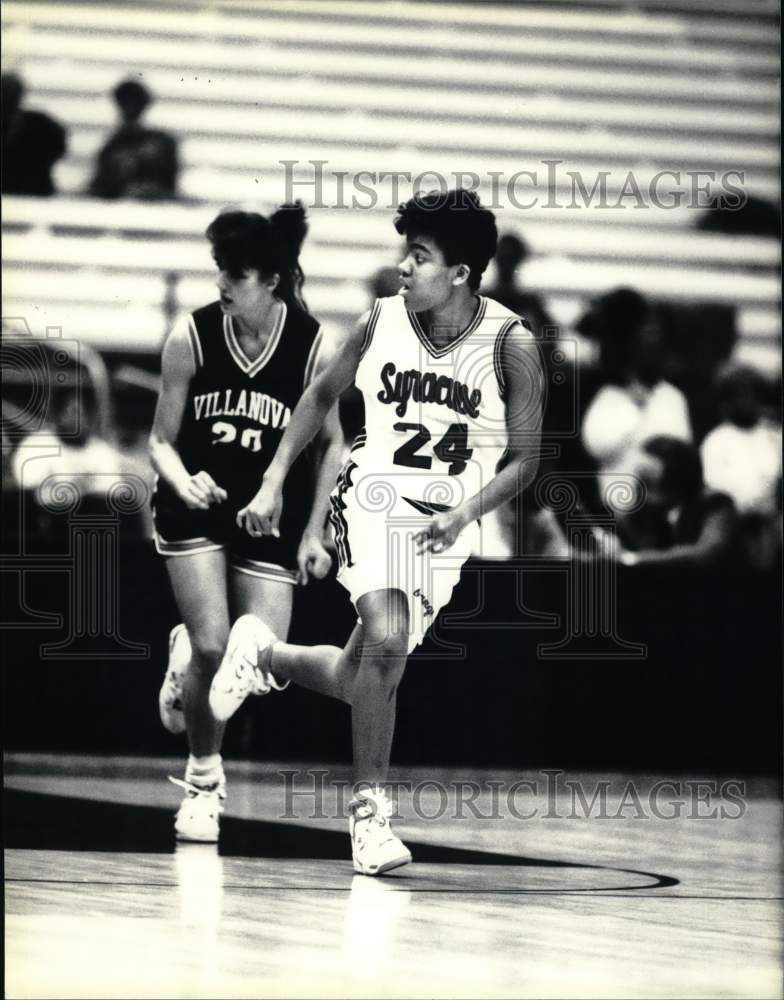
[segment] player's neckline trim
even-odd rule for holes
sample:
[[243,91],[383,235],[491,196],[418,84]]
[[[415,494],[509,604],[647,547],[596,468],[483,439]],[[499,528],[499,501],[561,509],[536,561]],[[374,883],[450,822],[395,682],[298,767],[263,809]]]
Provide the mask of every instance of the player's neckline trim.
[[253,377],[264,368],[271,358],[277,348],[287,316],[287,304],[281,300],[281,309],[275,326],[261,354],[254,360],[250,360],[242,349],[235,332],[232,317],[224,313],[223,320],[224,337],[230,354],[237,365],[247,376]]
[[478,299],[478,303],[475,314],[468,326],[457,338],[445,345],[438,347],[431,342],[416,313],[407,310],[407,315],[410,323],[420,341],[432,357],[441,357],[452,351],[477,329],[484,318],[487,306],[487,299],[480,295]]

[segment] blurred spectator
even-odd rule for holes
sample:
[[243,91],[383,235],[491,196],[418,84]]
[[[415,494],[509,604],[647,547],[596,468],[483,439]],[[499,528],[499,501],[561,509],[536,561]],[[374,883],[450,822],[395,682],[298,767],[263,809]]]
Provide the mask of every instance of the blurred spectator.
[[535,293],[526,291],[517,283],[517,272],[531,254],[526,243],[516,235],[508,233],[500,237],[495,257],[497,279],[495,285],[483,289],[483,293],[527,320],[533,332],[540,338],[544,329],[553,326],[553,322],[540,296]]
[[10,195],[48,196],[55,194],[55,187],[52,177],[52,169],[66,152],[66,131],[61,124],[43,112],[22,110],[21,106],[24,93],[23,83],[17,74],[2,74],[2,193]]
[[717,394],[722,421],[704,440],[701,451],[706,484],[731,496],[741,514],[750,513],[769,514],[775,511],[779,480],[782,472],[781,448],[783,443],[781,426],[762,414],[766,391],[765,378],[750,366],[738,365],[725,370],[717,380]]
[[717,197],[698,220],[697,227],[704,231],[729,233],[735,235],[755,235],[781,238],[781,207],[769,201],[755,196],[748,196],[741,206],[733,208]]
[[687,400],[681,391],[662,377],[664,355],[662,331],[647,300],[633,289],[619,289],[598,299],[577,324],[578,331],[597,340],[600,346],[600,377],[602,384],[586,410],[582,423],[582,443],[602,473],[629,472],[629,457],[645,440],[658,435],[665,435],[686,442],[693,440]]
[[735,305],[724,303],[694,302],[659,302],[656,306],[656,314],[662,329],[665,347],[663,361],[665,379],[680,388],[688,400],[694,440],[702,440],[706,434],[717,422],[716,404],[713,389],[717,373],[728,361],[737,343],[737,309]]
[[98,154],[95,174],[89,188],[90,194],[104,199],[130,198],[142,200],[156,200],[171,199],[177,197],[178,152],[175,138],[163,131],[148,128],[141,123],[141,117],[152,102],[152,96],[146,87],[135,81],[124,81],[114,88],[113,96],[119,111],[122,123]]
[[[82,393],[70,388],[54,399],[53,425],[49,433],[36,433],[22,440],[14,452],[12,463],[13,478],[25,490],[36,490],[50,477],[66,480],[74,477],[83,496],[100,496],[118,482],[123,473],[123,458],[120,452],[95,432],[95,419]],[[56,489],[55,481],[49,485]]]
[[699,451],[695,446],[673,437],[660,435],[647,440],[629,459],[629,471],[638,477],[646,487],[647,495],[641,509],[618,517],[618,534],[621,546],[617,554],[621,562],[628,565],[647,564],[688,565],[712,564],[731,553],[735,532],[736,514],[732,498],[705,486]]
[[759,372],[748,366],[737,365],[725,370],[717,380],[717,395],[722,422],[705,437],[701,451],[706,484],[731,496],[741,517],[740,536],[748,562],[760,568],[774,564],[781,544],[781,525],[780,516],[782,461],[781,457],[782,439],[781,424],[764,415],[766,380]]

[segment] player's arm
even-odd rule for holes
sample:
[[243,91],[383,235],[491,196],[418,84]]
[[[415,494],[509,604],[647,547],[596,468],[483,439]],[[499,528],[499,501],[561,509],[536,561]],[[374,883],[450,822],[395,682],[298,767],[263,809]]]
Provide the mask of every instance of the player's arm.
[[[307,583],[309,573],[319,579],[323,578],[330,569],[332,561],[331,556],[324,546],[324,529],[329,503],[329,498],[344,459],[345,440],[339,418],[338,403],[335,403],[329,411],[315,442],[317,447],[315,487],[312,510],[298,550],[298,563],[301,583]],[[339,349],[336,337],[330,337],[325,333],[319,350],[314,377],[318,377],[331,363]]]
[[247,506],[238,512],[237,523],[252,535],[265,534],[279,535],[279,523],[282,510],[282,488],[289,470],[300,453],[313,439],[324,425],[343,392],[353,383],[359,362],[369,313],[365,313],[337,348],[332,359],[313,381],[303,394],[293,413],[272,461],[264,475],[260,490]]
[[162,357],[161,386],[149,443],[150,456],[155,472],[169,484],[188,507],[196,509],[207,509],[211,503],[220,502],[227,498],[227,492],[216,484],[205,470],[192,475],[185,467],[175,447],[187,401],[190,383],[196,369],[185,319],[177,323],[165,341]]
[[533,335],[519,323],[506,334],[502,347],[501,362],[506,390],[506,423],[508,440],[505,466],[479,492],[451,510],[438,515],[416,536],[421,550],[443,551],[451,546],[466,526],[514,497],[528,487],[535,477],[539,462],[543,401],[545,381],[539,348]]

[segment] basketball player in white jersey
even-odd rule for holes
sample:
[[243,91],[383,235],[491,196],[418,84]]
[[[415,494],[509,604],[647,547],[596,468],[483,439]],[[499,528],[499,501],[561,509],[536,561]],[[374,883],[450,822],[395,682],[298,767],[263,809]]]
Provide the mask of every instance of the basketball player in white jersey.
[[395,722],[395,695],[408,657],[451,596],[463,563],[477,546],[481,517],[525,488],[534,478],[538,460],[544,383],[537,345],[525,322],[497,303],[478,295],[481,277],[497,246],[495,218],[471,191],[419,194],[401,207],[394,226],[407,242],[399,296],[379,300],[361,319],[334,358],[303,394],[256,495],[237,517],[249,531],[276,536],[284,505],[283,488],[289,470],[343,391],[354,381],[364,396],[366,420],[331,497],[331,516],[340,563],[339,576],[357,610],[358,622],[344,651],[279,643],[259,620],[244,679],[222,667],[213,681],[209,701],[217,718],[228,718],[248,693],[265,690],[272,670],[277,678],[292,678],[318,655],[336,695],[351,704],[356,795],[349,808],[354,870],[372,876],[410,862],[411,854],[388,826],[393,806],[384,795]]

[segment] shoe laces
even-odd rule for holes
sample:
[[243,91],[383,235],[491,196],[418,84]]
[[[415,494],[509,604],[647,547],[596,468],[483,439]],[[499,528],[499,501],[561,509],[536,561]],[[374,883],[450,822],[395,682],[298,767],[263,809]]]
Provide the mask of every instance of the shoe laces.
[[180,779],[173,776],[168,776],[171,782],[184,790],[189,798],[196,798],[200,796],[213,796],[217,795],[220,799],[225,799],[226,796],[220,780],[206,786],[197,785],[187,780]]
[[233,652],[232,670],[234,682],[233,686],[239,694],[253,693],[258,694],[267,694],[270,686],[263,670],[258,664],[256,657],[252,655],[245,649],[237,647]]
[[356,820],[366,820],[384,827],[395,812],[395,805],[387,798],[384,792],[359,796],[349,804]]

